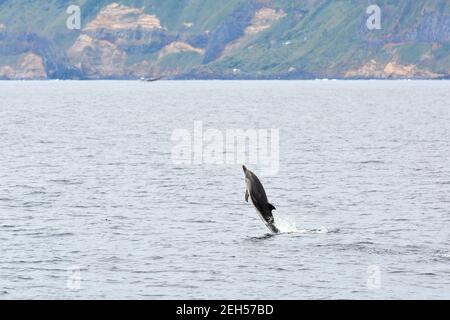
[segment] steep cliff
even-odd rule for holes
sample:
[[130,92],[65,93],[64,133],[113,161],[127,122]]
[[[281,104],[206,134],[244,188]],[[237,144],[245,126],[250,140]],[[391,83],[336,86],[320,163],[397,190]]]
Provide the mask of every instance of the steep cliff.
[[4,0],[0,2],[0,79],[44,79],[48,78],[125,79],[163,76],[173,78],[355,78],[441,78],[450,76],[450,2],[446,0],[378,0],[381,21],[380,28],[370,29],[365,25],[371,14],[366,11],[373,1],[361,0],[330,1],[326,0],[304,1],[280,0],[230,0],[221,2],[214,0],[84,0],[78,2],[81,12],[81,29],[70,30],[66,25],[69,14],[65,10],[78,1],[60,0],[39,1]]

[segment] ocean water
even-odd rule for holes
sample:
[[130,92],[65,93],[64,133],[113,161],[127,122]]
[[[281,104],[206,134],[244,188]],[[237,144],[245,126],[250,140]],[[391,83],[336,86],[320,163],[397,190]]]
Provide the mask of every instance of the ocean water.
[[[123,299],[231,298],[238,299],[313,299],[450,298],[450,81],[161,81],[152,83],[109,81],[49,81],[45,82],[0,82],[0,299]],[[241,163],[177,163],[173,156],[173,133],[180,128],[192,133],[199,120],[205,130],[213,129],[223,133],[236,128],[255,130],[273,128],[279,130],[278,171],[262,175],[258,163],[248,165],[261,179],[270,201],[278,208],[273,214],[282,233],[271,236],[252,207],[244,201],[245,186]]]

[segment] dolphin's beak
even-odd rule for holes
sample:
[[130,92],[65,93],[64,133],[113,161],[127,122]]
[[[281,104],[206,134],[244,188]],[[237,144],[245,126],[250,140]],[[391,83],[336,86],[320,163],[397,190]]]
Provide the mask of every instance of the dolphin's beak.
[[244,173],[246,173],[247,169],[245,166],[245,165],[242,166]]

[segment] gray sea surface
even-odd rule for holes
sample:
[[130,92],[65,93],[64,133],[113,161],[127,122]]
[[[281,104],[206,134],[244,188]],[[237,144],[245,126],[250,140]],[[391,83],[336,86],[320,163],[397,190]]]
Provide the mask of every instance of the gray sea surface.
[[[169,299],[188,298],[211,299],[346,299],[414,298],[450,299],[450,81],[160,81],[151,83],[130,81],[57,81],[28,82],[0,81],[0,299]],[[176,129],[193,130],[195,121],[201,121],[205,129],[279,129],[279,170],[273,175],[259,175],[259,165],[248,165],[261,179],[270,201],[278,208],[273,214],[283,233],[272,236],[249,204],[244,201],[245,185],[241,164],[177,164],[172,155],[175,143],[171,138]]]

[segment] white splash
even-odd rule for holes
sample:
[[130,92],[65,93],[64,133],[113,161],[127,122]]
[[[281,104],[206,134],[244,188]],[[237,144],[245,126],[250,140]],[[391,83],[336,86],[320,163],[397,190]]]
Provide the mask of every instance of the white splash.
[[275,218],[275,223],[276,227],[280,230],[281,233],[292,233],[315,234],[325,234],[329,233],[333,231],[324,226],[314,229],[301,229],[297,228],[297,226],[296,222],[293,218],[283,214],[277,214]]
[[275,223],[276,227],[280,230],[281,233],[294,233],[301,232],[301,230],[298,230],[296,224],[295,220],[287,216],[286,216],[278,214],[277,215],[275,219]]

